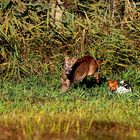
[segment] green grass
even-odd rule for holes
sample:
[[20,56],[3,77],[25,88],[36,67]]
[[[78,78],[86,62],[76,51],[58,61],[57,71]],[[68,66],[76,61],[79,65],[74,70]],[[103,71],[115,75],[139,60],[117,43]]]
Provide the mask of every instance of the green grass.
[[[22,139],[88,139],[100,139],[100,137],[106,139],[111,139],[115,138],[124,139],[135,138],[140,137],[139,133],[140,121],[140,87],[137,85],[140,77],[139,73],[135,73],[132,80],[130,77],[130,82],[137,80],[133,85],[134,90],[133,94],[120,95],[116,94],[111,95],[108,93],[107,82],[106,82],[99,86],[96,85],[90,88],[86,88],[85,85],[81,85],[80,82],[74,84],[71,88],[67,93],[63,93],[59,90],[58,86],[59,82],[59,78],[53,77],[48,80],[42,77],[35,76],[28,78],[23,79],[21,82],[11,81],[0,81],[0,115],[1,113],[0,122],[0,128],[1,134],[0,138],[9,139],[9,138]],[[122,72],[121,78],[129,78],[131,72],[128,71],[127,74]]]
[[[140,27],[138,15],[139,15],[139,7],[134,8],[127,5],[123,7],[124,1],[120,3],[120,7],[118,7],[122,13],[113,14],[110,10],[110,4],[102,1],[97,2],[89,0],[84,1],[78,0],[71,1],[67,0],[65,4],[67,8],[64,10],[63,19],[60,23],[60,28],[50,15],[51,11],[49,1],[39,0],[35,1],[7,0],[3,0],[0,4],[0,116],[0,139],[33,139],[37,140],[44,139],[67,139],[65,140],[74,139],[105,139],[103,140],[117,139],[121,140],[139,137],[140,107],[140,73],[139,69],[140,55],[139,43],[140,37],[139,27]],[[134,93],[125,95],[109,95],[106,82],[100,86],[93,85],[90,89],[80,82],[74,84],[67,93],[62,93],[59,89],[59,74],[64,58],[64,52],[71,56],[80,57],[87,53],[98,59],[102,59],[103,63],[100,69],[100,74],[108,79],[124,79],[130,82],[134,89]],[[125,14],[124,8],[130,10],[131,14]],[[127,70],[131,65],[131,69]]]

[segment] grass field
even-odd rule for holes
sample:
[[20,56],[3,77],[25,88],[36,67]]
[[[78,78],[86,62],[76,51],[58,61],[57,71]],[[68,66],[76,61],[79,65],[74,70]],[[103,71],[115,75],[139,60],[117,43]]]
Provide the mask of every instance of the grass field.
[[[65,139],[69,140],[74,139],[90,139],[94,140],[98,139],[111,140],[118,139],[122,140],[127,139],[139,139],[140,137],[139,130],[140,132],[140,91],[139,82],[140,74],[135,72],[130,71],[122,73],[121,78],[130,78],[130,82],[133,82],[134,93],[130,94],[123,95],[119,95],[115,94],[111,95],[108,93],[107,82],[102,83],[100,86],[94,85],[90,88],[81,82],[75,83],[67,93],[63,93],[58,89],[59,83],[59,78],[54,78],[46,79],[45,76],[33,76],[29,78],[26,78],[19,82],[15,81],[0,81],[0,115],[1,113],[0,122],[0,139],[36,139],[34,140],[47,139]],[[88,79],[90,83],[93,80]]]
[[[60,1],[63,3],[60,11],[63,12],[61,19],[57,20],[57,16],[60,12],[57,9],[58,5],[53,6],[56,0],[51,0],[47,1],[43,0],[1,0],[0,5],[0,140],[60,140],[110,140],[127,140],[140,139],[140,49],[140,8],[139,3],[135,3],[129,0],[124,0],[120,1],[116,0],[112,1],[94,0],[58,0],[56,4]],[[88,54],[99,60],[103,60],[100,70],[102,84],[98,85],[94,84],[94,81],[89,78],[84,82],[78,82],[72,85],[68,92],[62,93],[59,88],[60,83],[60,70],[64,61],[64,56],[65,52],[69,56],[79,58]],[[132,86],[135,92],[125,95],[109,94],[107,84],[107,79],[112,79],[127,80]]]

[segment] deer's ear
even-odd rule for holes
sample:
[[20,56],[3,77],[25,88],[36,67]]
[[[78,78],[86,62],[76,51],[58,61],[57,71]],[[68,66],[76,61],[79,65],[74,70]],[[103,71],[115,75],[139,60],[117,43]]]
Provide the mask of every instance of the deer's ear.
[[68,61],[69,58],[66,54],[64,58],[66,62],[67,61]]
[[77,60],[77,58],[73,57],[72,60],[75,64]]
[[66,50],[63,54],[65,59],[67,59],[68,55]]

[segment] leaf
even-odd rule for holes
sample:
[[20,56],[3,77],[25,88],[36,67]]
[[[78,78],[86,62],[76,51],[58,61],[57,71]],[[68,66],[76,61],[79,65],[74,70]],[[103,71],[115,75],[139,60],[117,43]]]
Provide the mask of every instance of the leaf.
[[3,5],[2,3],[2,8],[3,10],[7,8],[11,1],[9,0],[4,0]]
[[9,25],[9,19],[10,21],[9,17],[6,22],[5,29],[6,35],[8,33]]
[[15,28],[14,29],[14,24],[11,24],[9,29],[12,36],[16,35]]
[[11,0],[13,3],[17,3],[21,1],[19,0]]
[[6,52],[4,48],[2,46],[1,51],[1,53],[0,53],[2,57],[6,59]]
[[117,65],[123,67],[127,67],[127,65],[121,63],[117,63]]

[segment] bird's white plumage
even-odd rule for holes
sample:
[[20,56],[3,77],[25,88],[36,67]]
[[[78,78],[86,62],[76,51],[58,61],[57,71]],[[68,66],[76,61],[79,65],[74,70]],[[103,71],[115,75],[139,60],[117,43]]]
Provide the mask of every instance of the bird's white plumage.
[[132,92],[131,88],[128,89],[123,86],[119,86],[116,91],[116,92],[120,94],[124,94],[130,92]]

